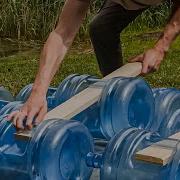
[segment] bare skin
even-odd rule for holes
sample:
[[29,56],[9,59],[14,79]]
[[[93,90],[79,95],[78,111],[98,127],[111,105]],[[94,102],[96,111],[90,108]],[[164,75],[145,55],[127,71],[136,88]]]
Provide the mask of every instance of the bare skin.
[[[63,60],[74,39],[75,36],[78,31],[81,24],[90,4],[90,0],[67,0],[61,14],[59,22],[55,30],[51,32],[45,44],[41,54],[39,70],[36,77],[33,87],[32,93],[27,101],[23,106],[20,111],[16,111],[11,113],[8,117],[18,129],[24,129],[26,128],[31,129],[33,126],[33,120],[36,116],[35,124],[39,124],[43,119],[47,111],[46,94],[50,83],[55,74]],[[136,57],[131,59],[131,62],[140,61],[143,65],[142,73],[145,74],[153,70],[157,70],[165,55],[174,39],[179,35],[180,31],[180,6],[179,2],[175,2],[176,7],[171,18],[164,31],[163,35],[157,42],[153,48],[148,50],[144,53]],[[23,121],[26,117],[26,127],[23,126]]]
[[152,71],[155,71],[159,69],[160,65],[169,49],[172,43],[180,33],[180,2],[178,2],[174,1],[174,10],[169,22],[166,26],[162,36],[159,39],[156,43],[154,47],[139,55],[135,57],[130,59],[129,62],[142,62],[143,66],[142,70],[142,74],[146,74]]

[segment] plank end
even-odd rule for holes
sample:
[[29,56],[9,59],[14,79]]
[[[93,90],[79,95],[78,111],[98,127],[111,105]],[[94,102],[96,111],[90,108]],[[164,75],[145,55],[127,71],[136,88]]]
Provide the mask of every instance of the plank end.
[[32,136],[31,135],[32,132],[30,131],[26,131],[22,132],[18,132],[14,133],[15,139],[18,140],[25,141],[29,141],[30,140]]
[[135,155],[135,159],[139,161],[143,161],[147,163],[156,164],[162,166],[166,165],[166,163],[161,159],[156,157],[140,154],[136,153],[138,154]]

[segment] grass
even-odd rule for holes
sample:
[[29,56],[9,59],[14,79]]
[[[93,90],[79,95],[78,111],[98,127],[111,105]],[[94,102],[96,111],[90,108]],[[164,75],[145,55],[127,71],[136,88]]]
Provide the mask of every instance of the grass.
[[[180,88],[180,62],[179,55],[180,57],[180,50],[179,52],[180,46],[180,38],[178,38],[174,43],[166,57],[162,63],[162,64],[159,71],[148,75],[145,78],[150,84],[153,87],[173,87]],[[141,36],[132,37],[130,38],[125,36],[123,40],[124,56],[126,60],[130,57],[143,52],[147,49],[151,47],[153,47],[153,45],[157,39],[153,37],[154,38],[148,37],[144,38],[143,35]]]
[[[1,84],[8,88],[13,94],[17,94],[22,87],[34,81],[34,78],[37,71],[38,63],[38,54],[35,52],[29,52],[27,53],[23,53],[8,57],[0,59],[0,80]],[[52,83],[53,86],[57,86],[65,77],[73,73],[88,74],[95,75],[100,77],[101,75],[99,71],[95,56],[89,45],[82,45],[75,44],[70,52],[65,59],[60,69],[54,79]],[[151,85],[153,87],[173,87],[180,88],[180,58],[179,60],[180,54],[180,38],[178,38],[172,47],[163,63],[159,71],[155,73],[147,75],[145,78]],[[147,34],[140,34],[132,35],[125,33],[122,36],[122,43],[125,61],[132,56],[136,55],[153,46],[153,45],[156,40],[154,36]],[[74,50],[79,48],[79,50]]]
[[[10,38],[17,39],[22,42],[25,40],[44,40],[52,29],[54,28],[59,16],[59,12],[60,12],[64,3],[64,0],[59,1],[55,0],[47,0],[43,1],[39,0],[9,0],[11,1],[2,0],[0,3],[0,36]],[[125,59],[141,52],[145,49],[152,46],[154,40],[153,38],[145,39],[139,38],[136,34],[140,32],[148,31],[155,28],[158,31],[166,21],[170,11],[170,6],[167,2],[157,7],[148,9],[127,28],[123,36],[123,46]],[[37,71],[38,63],[38,55],[39,54],[32,52],[18,54],[7,58],[0,58],[0,82],[15,94],[25,85],[34,81],[34,78]],[[85,49],[89,49],[89,44],[84,45],[75,43],[74,49],[80,48],[79,52],[73,50],[66,58],[61,68],[51,84],[55,86],[61,82],[67,75],[74,73],[100,75],[96,61],[95,54],[82,51]],[[174,86],[178,87],[178,57],[179,55],[178,50],[178,42],[171,51],[166,61],[159,72],[147,77],[148,81],[154,86]],[[88,25],[94,15],[99,9],[103,1],[96,0],[92,3],[88,13],[76,39],[76,42],[86,40],[88,36]],[[171,66],[171,69],[166,67]],[[173,70],[173,76],[172,73],[172,68]]]
[[[10,1],[4,0],[0,0],[0,37],[7,37],[21,39],[29,40],[34,39],[44,40],[52,29],[54,29],[60,13],[64,3],[64,0],[8,0]],[[164,3],[157,7],[153,7],[145,11],[137,20],[133,22],[133,26],[130,26],[130,31],[138,30],[138,31],[154,27],[158,28],[162,26],[166,20],[169,14],[170,10],[170,3]],[[97,12],[100,8],[103,1],[99,0],[96,0],[91,3],[90,9],[88,12],[84,22],[77,37],[79,39],[86,38],[88,35],[88,25],[92,18]]]

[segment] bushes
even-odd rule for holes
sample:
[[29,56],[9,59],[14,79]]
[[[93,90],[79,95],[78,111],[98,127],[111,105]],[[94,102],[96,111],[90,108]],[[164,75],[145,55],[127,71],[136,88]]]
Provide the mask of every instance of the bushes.
[[[0,5],[0,36],[21,39],[27,39],[25,40],[33,39],[37,39],[42,40],[46,38],[50,31],[54,28],[59,16],[59,12],[60,12],[63,6],[64,2],[63,0],[1,0]],[[156,8],[152,8],[143,13],[142,16],[137,19],[133,24],[132,28],[135,29],[161,27],[165,20],[168,14],[170,9],[168,3],[166,3]],[[86,37],[88,34],[88,25],[93,16],[97,11],[100,7],[102,3],[102,0],[95,0],[91,5],[90,9],[84,22],[83,26],[82,26],[78,36],[80,38]]]
[[41,39],[45,38],[48,33],[53,29],[58,18],[58,13],[63,5],[63,2],[59,0],[56,1],[52,0],[2,0],[2,2],[0,8],[0,26],[1,24],[0,30],[1,36],[4,36],[21,39],[19,38],[30,39]]

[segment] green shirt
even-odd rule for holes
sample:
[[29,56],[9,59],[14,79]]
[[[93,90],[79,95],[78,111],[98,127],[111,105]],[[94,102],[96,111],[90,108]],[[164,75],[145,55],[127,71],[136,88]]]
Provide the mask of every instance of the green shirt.
[[111,0],[122,5],[125,9],[132,10],[136,10],[148,7],[149,6],[158,5],[164,1],[162,0]]

